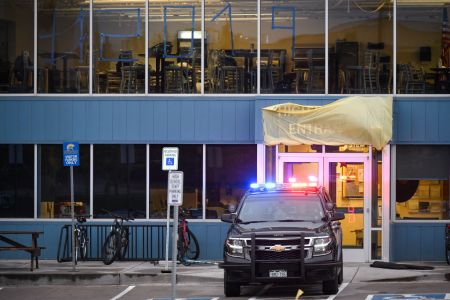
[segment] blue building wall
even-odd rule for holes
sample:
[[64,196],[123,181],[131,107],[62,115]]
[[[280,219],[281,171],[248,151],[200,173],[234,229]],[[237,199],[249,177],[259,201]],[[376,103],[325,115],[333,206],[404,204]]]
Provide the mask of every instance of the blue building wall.
[[[244,144],[263,143],[261,108],[278,103],[289,102],[308,105],[323,105],[340,98],[335,96],[325,97],[286,96],[220,97],[199,96],[189,97],[80,97],[46,96],[30,96],[24,97],[6,96],[0,98],[0,143],[21,143],[30,144],[61,143],[67,140],[75,140],[81,143],[111,143],[216,144]],[[450,97],[408,98],[394,98],[394,113],[393,144],[450,144]],[[392,223],[391,228],[391,260],[443,260],[443,232],[444,224],[431,223]],[[223,242],[228,226],[219,222],[201,222],[190,224],[199,238],[202,251],[201,259],[220,259]],[[42,244],[47,248],[43,253],[45,258],[56,258],[56,243],[62,223],[57,221],[38,221],[32,222],[0,221],[0,229],[43,230]],[[10,253],[0,252],[0,258],[9,257]]]

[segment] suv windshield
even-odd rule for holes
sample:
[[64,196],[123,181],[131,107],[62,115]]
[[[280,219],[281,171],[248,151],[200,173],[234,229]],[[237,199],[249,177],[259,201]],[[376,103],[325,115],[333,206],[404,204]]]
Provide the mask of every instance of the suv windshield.
[[251,195],[246,198],[238,215],[239,222],[248,223],[262,221],[266,222],[275,221],[321,221],[324,216],[324,214],[319,197],[287,194],[260,194],[258,195]]

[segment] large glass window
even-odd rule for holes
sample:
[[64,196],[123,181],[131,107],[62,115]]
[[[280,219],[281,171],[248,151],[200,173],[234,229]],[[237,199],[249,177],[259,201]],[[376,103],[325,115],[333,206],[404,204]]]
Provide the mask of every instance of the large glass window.
[[[178,170],[184,172],[183,206],[182,207],[189,211],[191,218],[202,218],[203,209],[202,200],[202,167],[203,149],[202,145],[176,145],[179,149],[179,161]],[[162,147],[170,147],[170,145],[150,145],[150,193],[149,212],[150,218],[166,218],[167,210],[167,185],[168,171],[162,171]]]
[[145,88],[145,38],[144,34],[145,28],[145,1],[108,1],[94,0],[93,27],[93,37],[94,49],[93,58],[95,79],[93,77],[93,93],[143,93]]
[[321,0],[314,1],[298,0],[261,0],[261,85],[261,93],[324,93],[325,75],[325,1]]
[[95,145],[94,150],[94,217],[99,218],[109,218],[110,216],[105,210],[112,212],[119,215],[130,216],[136,218],[145,218],[146,214],[145,211],[146,207],[145,203],[146,195],[146,145]]
[[403,219],[450,220],[450,214],[449,180],[450,174],[450,146],[397,146],[397,162],[396,201],[396,219]]
[[256,93],[256,73],[257,67],[256,63],[257,51],[257,0],[240,1],[206,0],[205,7],[206,39],[205,50],[207,53],[207,60],[205,65],[206,71],[206,78],[205,93]]
[[[38,148],[38,216],[42,218],[65,218],[70,217],[71,209],[70,178],[70,168],[63,166],[62,144],[56,145],[40,145]],[[90,149],[89,145],[80,145],[80,167],[74,167],[74,201],[76,214],[87,214],[90,210],[89,204],[90,186],[89,182],[90,158]]]
[[34,207],[33,203],[34,193],[34,145],[0,145],[0,217],[5,218],[31,218],[35,215],[33,213]]
[[149,93],[159,93],[188,94],[201,92],[201,11],[200,1],[194,0],[189,0],[181,2],[173,2],[153,1],[149,0]]
[[446,93],[450,93],[450,33],[448,25],[448,4],[426,1],[419,2],[421,1],[411,1],[399,0],[397,10],[397,93],[403,94]]
[[0,93],[29,93],[33,92],[33,68],[34,42],[33,44],[34,0],[28,0],[18,1],[10,0],[0,0]]
[[86,93],[90,90],[88,88],[89,76],[89,3],[81,0],[70,1],[38,0],[38,93]]
[[252,182],[256,182],[256,177],[257,169],[256,165],[257,157],[257,150],[256,145],[211,145],[206,147],[206,218],[217,218],[232,205],[236,207],[241,198]]
[[392,93],[392,59],[393,48],[392,43],[393,21],[393,14],[392,1],[357,0],[359,1],[338,1],[330,2],[329,7],[329,93],[344,94],[369,94]]

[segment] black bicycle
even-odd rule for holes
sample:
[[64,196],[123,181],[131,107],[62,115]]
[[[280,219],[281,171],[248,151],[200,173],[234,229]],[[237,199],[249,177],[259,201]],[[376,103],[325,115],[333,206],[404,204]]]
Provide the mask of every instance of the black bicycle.
[[179,210],[178,238],[177,246],[178,252],[178,259],[182,264],[186,266],[190,265],[192,260],[196,260],[199,256],[200,252],[199,244],[197,239],[190,229],[188,227],[188,222],[186,219],[189,215],[186,210],[180,207]]
[[135,219],[129,217],[125,217],[117,215],[105,210],[108,214],[114,218],[114,221],[111,230],[103,244],[102,251],[102,260],[105,265],[108,265],[112,263],[116,260],[119,260],[125,257],[128,248],[129,238],[129,228],[122,223],[125,221],[130,221]]
[[447,265],[448,263],[450,266],[450,224],[446,224],[446,228],[445,233],[446,233],[445,238],[445,243],[446,249],[445,249]]
[[[74,233],[75,247],[75,265],[79,260],[83,260],[87,258],[89,240],[88,236],[87,229],[83,224],[88,220],[85,219],[91,215],[76,215],[76,222],[74,226],[74,230],[73,235]],[[59,244],[57,254],[57,261],[59,262],[63,261],[60,255],[61,248]],[[69,235],[66,235],[66,240],[64,248],[64,252],[68,250],[67,245],[69,245],[68,242]],[[71,217],[68,215],[64,215],[62,216]]]

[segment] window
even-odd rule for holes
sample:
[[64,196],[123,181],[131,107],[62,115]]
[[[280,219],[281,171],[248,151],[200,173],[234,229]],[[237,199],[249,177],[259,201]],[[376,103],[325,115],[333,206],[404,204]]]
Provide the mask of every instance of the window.
[[[70,217],[71,207],[70,180],[70,168],[63,166],[62,144],[56,145],[42,145],[38,146],[38,214],[39,218],[66,218]],[[74,167],[74,202],[76,214],[87,214],[90,210],[89,204],[90,186],[89,182],[90,156],[90,149],[89,145],[80,145],[80,167]]]
[[145,38],[144,34],[145,28],[145,1],[108,1],[94,0],[93,27],[93,33],[94,53],[93,62],[94,66],[93,93],[116,93],[127,94],[144,93],[145,85]]
[[211,0],[207,0],[205,6],[206,39],[205,41],[207,56],[205,77],[207,78],[207,83],[205,86],[205,93],[256,93],[256,76],[257,66],[256,62],[257,54],[257,1],[232,1],[234,2]]
[[261,93],[299,93],[304,94],[325,93],[325,1],[309,1],[301,0],[295,1],[281,0],[261,0],[261,69],[260,73],[261,81]]
[[88,86],[89,80],[89,57],[88,53],[89,45],[89,3],[80,0],[68,2],[64,1],[38,0],[38,93],[87,93],[89,90]]
[[450,150],[450,146],[397,146],[397,170],[396,193],[396,215],[397,219],[401,219],[450,220],[450,200],[449,196]]
[[257,170],[256,166],[257,154],[257,150],[256,145],[208,145],[206,149],[206,201],[207,205],[206,210],[206,218],[217,218],[232,205],[236,206],[252,182],[256,182],[256,176]]
[[160,2],[149,1],[149,93],[193,94],[201,92],[201,13],[200,1],[187,0],[182,2]]
[[28,0],[18,1],[10,0],[2,0],[0,3],[0,93],[33,93],[33,65],[34,45],[33,40],[34,0]]
[[150,145],[150,201],[149,206],[150,214],[150,218],[166,218],[167,210],[167,197],[168,171],[162,171],[162,148],[175,146],[179,148],[179,161],[178,170],[184,172],[183,193],[183,207],[189,211],[191,218],[196,218],[201,219],[203,215],[202,196],[202,167],[203,149],[202,145]]
[[109,214],[105,210],[113,212],[115,214],[137,218],[145,218],[146,180],[146,145],[95,145],[94,150],[94,217],[99,218],[110,218]]
[[0,145],[0,217],[5,218],[34,218],[33,212],[34,208],[33,202],[34,194],[34,145]]
[[[412,4],[407,1],[398,1],[397,14],[397,93],[404,94],[422,94],[449,93],[450,87],[448,83],[450,66],[448,26],[448,4],[436,2],[432,4],[427,1],[414,1]],[[447,30],[446,34],[443,32]]]
[[393,47],[392,43],[393,21],[393,12],[392,1],[381,1],[360,0],[356,1],[341,1],[330,3],[329,10],[329,83],[329,93],[342,94],[369,94],[392,93],[392,67]]

